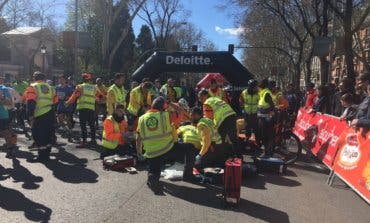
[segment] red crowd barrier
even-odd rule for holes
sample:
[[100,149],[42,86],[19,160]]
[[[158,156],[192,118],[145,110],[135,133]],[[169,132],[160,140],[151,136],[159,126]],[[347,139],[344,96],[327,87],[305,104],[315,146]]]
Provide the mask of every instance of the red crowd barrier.
[[314,113],[310,114],[304,109],[300,109],[297,118],[293,132],[299,137],[303,145],[308,149],[321,160],[331,169],[333,164],[335,155],[338,149],[338,140],[341,134],[348,126],[346,122],[340,120],[336,117]]
[[350,128],[343,132],[339,140],[339,149],[336,157],[334,162],[333,169],[336,175],[342,179],[349,185],[369,203],[370,203],[370,134],[369,132],[365,134],[361,131],[356,131]]
[[304,147],[309,150],[315,155],[327,166],[334,171],[336,175],[340,177],[344,181],[369,203],[370,199],[370,133],[365,133],[360,130],[356,131],[348,126],[347,122],[339,120],[337,117],[316,113],[308,113],[305,109],[301,108],[298,113],[297,119],[293,131],[300,139]]

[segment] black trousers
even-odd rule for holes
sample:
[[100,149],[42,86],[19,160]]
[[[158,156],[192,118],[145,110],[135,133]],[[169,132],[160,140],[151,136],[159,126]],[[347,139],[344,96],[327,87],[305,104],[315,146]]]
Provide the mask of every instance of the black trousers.
[[259,117],[258,120],[258,133],[256,137],[258,142],[261,142],[262,144],[265,148],[265,154],[268,155],[272,155],[273,144],[274,136],[274,119],[272,118],[267,118]]
[[[213,151],[209,150],[208,150],[206,154],[202,157],[201,164],[200,164],[194,167],[201,169],[208,167],[223,167],[225,166],[225,162],[229,157],[233,155],[231,149],[230,151],[230,146],[223,144],[219,144],[217,145],[213,145],[214,149]],[[186,156],[186,163],[185,168],[191,168],[191,172],[189,173],[192,173],[192,169],[194,165],[195,161],[195,157],[200,153],[199,149],[197,149],[191,144],[189,144],[188,150]]]
[[240,153],[240,150],[238,144],[239,139],[238,138],[237,133],[236,122],[237,118],[236,115],[232,115],[228,117],[219,125],[218,131],[221,136],[223,144],[228,144],[232,146],[232,150],[236,155]]
[[248,139],[250,138],[252,133],[254,133],[256,134],[258,127],[258,121],[257,114],[247,114],[245,115],[246,129],[246,138]]
[[15,113],[15,117],[13,118],[15,118],[18,125],[23,128],[24,132],[26,131],[25,128],[25,124],[24,120],[26,119],[25,114],[26,114],[25,109],[25,105],[21,103],[16,103],[15,105],[16,109],[17,109]]
[[175,143],[171,150],[164,154],[158,157],[152,158],[148,158],[147,160],[149,165],[148,176],[148,182],[154,183],[158,182],[160,177],[161,169],[164,165],[166,161],[184,161],[185,158],[185,162],[184,175],[189,174],[189,171],[192,171],[193,166],[189,163],[188,159],[191,159],[187,152],[189,152],[191,148],[190,148],[189,144],[177,143]]
[[79,111],[78,109],[79,115],[80,124],[82,136],[83,143],[87,141],[87,124],[89,125],[90,129],[90,134],[91,140],[95,140],[96,139],[95,120],[95,112],[94,110],[86,109],[80,109]]
[[33,138],[36,144],[36,145],[40,147],[49,145],[54,143],[55,132],[54,123],[55,118],[55,114],[54,110],[52,110],[41,116],[34,118],[33,124],[31,129]]
[[104,121],[106,119],[107,113],[107,108],[106,104],[99,104],[97,102],[95,107],[96,107],[95,113],[96,115],[96,125],[97,127],[99,123],[98,119],[99,121],[99,115],[101,115],[102,113],[103,117],[102,120]]

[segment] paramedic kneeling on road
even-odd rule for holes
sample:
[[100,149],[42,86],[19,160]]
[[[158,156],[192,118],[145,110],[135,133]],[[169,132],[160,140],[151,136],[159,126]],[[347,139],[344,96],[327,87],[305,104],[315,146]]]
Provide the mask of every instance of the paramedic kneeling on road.
[[[177,160],[181,159],[183,160],[186,149],[184,149],[182,144],[176,143],[177,139],[177,134],[172,121],[171,122],[169,112],[164,110],[165,100],[163,97],[158,97],[153,102],[150,110],[139,118],[137,132],[138,133],[136,143],[138,158],[142,157],[142,150],[146,150],[144,156],[148,161],[149,167],[147,185],[152,189],[155,194],[162,194],[162,188],[159,182],[161,167],[166,160]],[[184,170],[184,175],[187,173]]]
[[232,148],[236,154],[238,151],[238,141],[236,129],[236,115],[235,111],[231,107],[231,106],[221,99],[214,97],[210,97],[209,93],[205,90],[201,90],[198,94],[198,98],[203,105],[203,116],[212,120],[213,120],[216,129],[221,136],[223,144],[224,143],[232,144]]
[[124,147],[124,136],[123,138],[124,133],[128,131],[128,125],[124,118],[124,105],[116,105],[112,115],[108,116],[103,123],[103,127],[102,146],[104,150],[101,154],[101,158],[117,154],[122,155],[129,153]]
[[196,126],[197,134],[200,139],[201,147],[193,151],[188,153],[192,154],[193,160],[189,160],[193,165],[194,161],[195,156],[195,166],[199,168],[203,168],[209,166],[217,166],[222,167],[229,156],[233,154],[231,152],[222,142],[221,137],[215,128],[213,121],[210,119],[202,117],[202,108],[194,107],[191,112],[192,125]]

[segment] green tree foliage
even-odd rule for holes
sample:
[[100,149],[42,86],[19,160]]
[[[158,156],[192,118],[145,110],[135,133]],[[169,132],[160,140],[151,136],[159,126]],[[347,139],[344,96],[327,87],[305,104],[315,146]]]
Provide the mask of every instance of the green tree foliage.
[[138,53],[141,54],[151,49],[153,49],[155,44],[154,43],[151,31],[148,25],[143,25],[140,30],[140,32],[136,40],[137,48]]
[[[132,24],[130,28],[128,34],[124,40],[121,44],[114,58],[111,69],[114,72],[123,72],[127,73],[131,71],[134,61],[133,62],[134,56],[134,46],[135,36],[133,31]],[[111,43],[115,43],[120,36],[122,31],[122,27],[128,26],[127,22],[129,17],[130,17],[129,12],[127,8],[124,8],[121,12],[116,20],[113,25],[110,37],[112,41]]]

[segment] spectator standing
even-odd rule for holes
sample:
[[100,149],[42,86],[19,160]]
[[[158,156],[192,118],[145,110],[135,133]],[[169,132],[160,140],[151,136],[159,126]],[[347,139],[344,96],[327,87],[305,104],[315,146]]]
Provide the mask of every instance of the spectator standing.
[[338,87],[338,91],[336,92],[335,93],[330,104],[332,108],[331,109],[331,114],[338,117],[343,113],[344,109],[344,108],[341,103],[341,99],[344,94],[351,93],[351,88],[352,82],[348,79],[344,79],[339,83]]
[[367,87],[367,91],[368,95],[367,96],[358,107],[357,112],[355,116],[355,119],[351,122],[351,126],[353,127],[360,128],[365,128],[365,131],[368,131],[370,128],[370,108],[369,110],[370,102],[370,84],[368,83]]
[[357,106],[354,104],[355,100],[354,95],[349,93],[347,93],[343,95],[341,99],[341,103],[344,108],[344,110],[341,116],[340,117],[341,120],[352,121],[355,117],[357,110]]
[[11,105],[12,103],[11,95],[10,94],[7,87],[3,86],[4,78],[2,75],[0,78],[0,137],[4,138],[5,140],[6,158],[13,158],[16,150],[16,136],[11,129],[10,124],[10,120],[9,113],[7,109],[7,106]]
[[66,106],[65,103],[72,94],[73,92],[73,88],[69,85],[67,83],[67,79],[65,75],[60,75],[59,80],[59,85],[56,86],[56,93],[58,97],[57,112],[57,117],[59,126],[61,127],[63,132],[68,132],[69,138],[71,137],[71,133],[72,125],[71,121],[69,117],[73,111],[73,107],[71,106]]
[[306,88],[305,106],[305,108],[308,110],[312,109],[315,103],[317,98],[317,94],[315,90],[315,86],[314,84],[310,82],[311,83],[307,83]]
[[323,113],[327,113],[328,109],[328,97],[327,88],[324,86],[326,85],[320,85],[318,88],[318,92],[317,99],[315,102],[313,106],[312,111],[317,112]]

